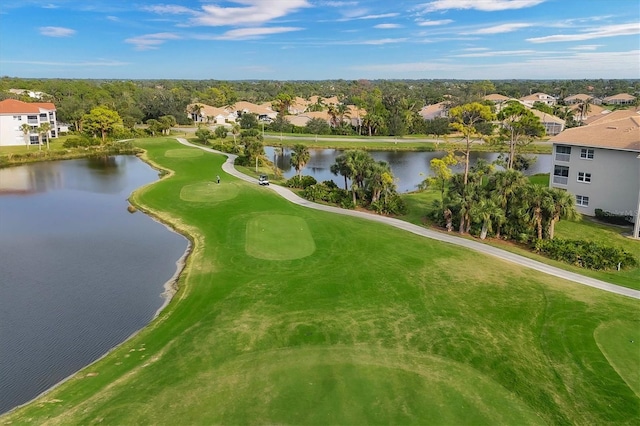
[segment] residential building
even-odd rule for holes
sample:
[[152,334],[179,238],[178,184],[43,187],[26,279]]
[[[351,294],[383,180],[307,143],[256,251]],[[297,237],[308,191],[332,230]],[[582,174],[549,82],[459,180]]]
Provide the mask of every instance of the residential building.
[[533,107],[536,102],[539,102],[549,106],[552,106],[556,104],[556,98],[550,95],[543,93],[537,92],[539,93],[534,93],[527,96],[521,97],[520,100],[525,105],[529,107]]
[[[54,138],[58,137],[58,126],[56,116],[56,108],[54,104],[49,102],[40,102],[28,103],[13,99],[7,99],[0,102],[0,146],[38,145],[39,141],[38,133],[36,129],[44,123],[50,123],[50,130],[47,137]],[[27,124],[30,128],[29,132],[25,133],[22,128],[22,124]]]
[[435,118],[448,117],[448,112],[450,108],[450,101],[445,101],[434,104],[425,106],[418,112],[425,120],[431,120]]
[[551,114],[546,113],[535,109],[529,109],[532,113],[540,119],[541,124],[545,127],[545,131],[548,136],[553,136],[557,135],[562,132],[565,128],[565,120],[559,118]]
[[483,100],[488,101],[494,103],[496,108],[496,112],[498,112],[510,101],[518,101],[517,99],[511,98],[508,97],[503,95],[497,94],[490,94],[483,97]]
[[603,98],[603,103],[610,105],[632,105],[636,102],[636,97],[625,93],[619,94]]
[[572,95],[564,98],[565,105],[573,105],[588,101],[592,104],[596,105],[600,105],[603,101],[590,95],[584,94],[578,94]]
[[551,139],[553,146],[553,164],[551,172],[550,186],[566,190],[575,195],[578,211],[586,215],[594,215],[597,208],[616,214],[635,217],[636,227],[640,224],[639,204],[640,200],[640,114],[633,111],[615,111],[588,125],[568,129]]
[[222,125],[235,122],[237,117],[236,112],[231,112],[225,108],[214,107],[209,105],[196,103],[197,104],[191,104],[187,106],[188,116],[196,123],[204,123]]

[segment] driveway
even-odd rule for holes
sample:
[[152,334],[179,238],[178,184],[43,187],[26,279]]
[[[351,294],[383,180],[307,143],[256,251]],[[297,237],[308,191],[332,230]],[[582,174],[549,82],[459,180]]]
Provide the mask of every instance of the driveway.
[[[441,233],[397,219],[366,212],[343,209],[336,207],[318,204],[307,200],[300,197],[287,188],[277,185],[270,185],[269,188],[291,202],[306,207],[338,214],[362,218],[390,225],[417,235],[467,248],[479,252],[541,272],[557,277],[602,290],[640,300],[640,291],[616,285],[568,271],[533,260],[489,245],[459,237],[453,234]],[[236,155],[231,154],[192,144],[183,138],[176,138],[180,143],[184,145],[227,156],[227,160],[222,167],[225,172],[238,178],[251,183],[258,184],[257,179],[245,175],[236,170],[234,166]]]

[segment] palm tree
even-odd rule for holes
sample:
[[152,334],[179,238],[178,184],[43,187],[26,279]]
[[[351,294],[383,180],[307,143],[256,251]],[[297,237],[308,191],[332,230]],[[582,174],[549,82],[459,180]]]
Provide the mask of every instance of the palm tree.
[[240,135],[241,132],[241,128],[239,124],[235,123],[233,123],[231,129],[231,133],[233,137],[234,141],[234,147],[236,144],[236,139],[238,135]]
[[300,176],[303,169],[308,162],[310,158],[310,153],[308,149],[305,145],[299,144],[294,145],[290,160],[291,164],[295,169],[298,176]]
[[49,149],[49,137],[51,129],[51,126],[49,122],[44,122],[35,130],[37,130],[39,139],[39,145],[41,150],[42,142],[42,136],[46,136],[47,149]]
[[327,112],[330,118],[330,122],[332,127],[335,128],[337,127],[339,122],[338,115],[338,111],[335,105],[332,104],[328,106]]
[[20,126],[20,130],[23,132],[25,143],[28,150],[30,145],[29,134],[30,134],[32,130],[30,125],[26,123],[24,123]]
[[[500,171],[491,176],[488,185],[488,189],[492,196],[496,198],[497,203],[504,213],[505,217],[510,217],[511,213],[511,207],[510,202],[517,193],[529,183],[528,179],[520,171],[513,170]],[[496,237],[500,238],[501,230],[501,225],[499,222],[496,227]]]
[[587,98],[583,100],[578,104],[579,120],[581,126],[586,118],[587,118],[588,114],[591,110],[591,98]]
[[356,191],[359,189],[363,189],[365,180],[369,177],[372,165],[375,161],[368,152],[360,150],[352,150],[345,153],[347,166],[350,170],[350,176],[352,180],[351,184],[353,200],[354,204],[356,204]]
[[482,241],[486,238],[488,231],[492,231],[492,220],[495,220],[499,223],[504,220],[504,213],[498,204],[492,198],[482,199],[471,207],[470,216],[473,218],[474,222],[482,222],[482,226],[480,238]]
[[545,219],[549,218],[554,207],[553,197],[549,188],[536,185],[528,185],[522,193],[522,198],[523,208],[522,213],[526,220],[534,225],[538,240],[542,240]]
[[556,188],[551,188],[550,192],[552,200],[552,213],[549,221],[548,234],[549,239],[554,239],[555,224],[562,219],[573,220],[578,220],[582,217],[575,207],[575,200],[574,196],[566,191]]
[[344,177],[345,190],[349,190],[348,189],[347,179],[351,177],[351,170],[347,162],[347,157],[344,155],[340,155],[335,159],[335,163],[330,166],[330,170],[332,174],[336,175],[340,175]]
[[371,165],[369,176],[367,180],[367,186],[371,193],[371,202],[375,202],[379,200],[382,194],[388,194],[394,188],[393,176],[391,172],[391,169],[388,163],[383,161],[379,161]]

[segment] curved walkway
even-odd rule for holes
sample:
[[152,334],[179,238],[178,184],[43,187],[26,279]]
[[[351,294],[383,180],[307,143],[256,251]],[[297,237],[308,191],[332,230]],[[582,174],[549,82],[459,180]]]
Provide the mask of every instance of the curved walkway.
[[[366,212],[343,209],[336,207],[319,204],[309,201],[300,197],[287,188],[277,185],[271,185],[270,188],[284,198],[296,204],[313,209],[361,218],[387,224],[421,236],[467,248],[479,252],[557,277],[613,293],[630,297],[636,299],[640,299],[640,291],[616,285],[568,271],[552,266],[485,244],[448,234],[438,232],[397,219]],[[184,145],[227,156],[227,160],[221,168],[227,173],[248,182],[257,184],[257,179],[248,176],[236,170],[234,166],[236,155],[231,154],[192,144],[183,138],[176,138],[180,143]]]

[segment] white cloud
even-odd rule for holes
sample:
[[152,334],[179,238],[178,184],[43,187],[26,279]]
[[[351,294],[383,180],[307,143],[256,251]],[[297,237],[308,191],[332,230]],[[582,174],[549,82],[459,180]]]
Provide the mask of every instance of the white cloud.
[[346,21],[355,20],[360,20],[381,19],[395,17],[399,16],[399,13],[386,13],[384,14],[370,15],[356,16],[339,19],[338,21],[342,22]]
[[69,37],[75,35],[76,31],[72,29],[61,27],[47,26],[49,27],[40,27],[39,30],[42,35],[50,37]]
[[546,1],[547,0],[437,0],[420,5],[419,8],[424,8],[424,12],[430,12],[455,9],[473,9],[481,11],[498,11],[525,8],[535,6]]
[[335,7],[339,8],[342,7],[348,7],[355,6],[359,3],[356,1],[324,1],[319,3],[320,6]]
[[474,53],[470,53],[454,55],[452,56],[460,58],[464,57],[466,58],[479,57],[487,57],[510,56],[525,56],[537,54],[539,53],[534,50],[511,50],[509,51],[486,51]]
[[581,41],[599,38],[640,34],[640,22],[635,22],[633,23],[623,24],[604,26],[587,30],[581,33],[571,34],[563,34],[532,38],[526,40],[533,43],[564,42],[573,41]]
[[198,12],[192,9],[183,6],[175,5],[154,5],[152,6],[147,6],[143,7],[143,11],[144,10],[158,14],[190,14],[194,15],[198,13]]
[[303,30],[303,28],[295,27],[260,27],[258,28],[244,28],[227,31],[221,36],[214,37],[215,39],[222,40],[241,40],[261,38],[268,35]]
[[194,25],[211,26],[252,25],[259,25],[284,16],[311,5],[307,0],[289,0],[285,1],[273,0],[235,0],[241,7],[223,7],[212,4],[207,4],[202,6],[202,12],[198,12],[195,17],[190,20],[190,24]]
[[449,19],[446,19],[442,20],[432,20],[418,21],[417,25],[422,26],[437,26],[449,24],[454,22],[453,20]]
[[156,49],[167,41],[180,39],[183,38],[173,33],[156,33],[135,37],[129,38],[125,40],[126,43],[133,44],[136,50],[149,50]]
[[402,25],[398,24],[392,24],[389,23],[385,24],[379,24],[374,26],[374,28],[379,29],[391,29],[402,28]]
[[531,27],[533,24],[523,23],[510,23],[508,24],[503,24],[485,28],[480,29],[466,33],[467,34],[498,34],[516,31],[517,30],[523,28]]
[[405,38],[384,38],[386,39],[369,40],[358,42],[355,44],[376,45],[382,45],[386,44],[399,43],[407,41],[407,39]]
[[602,45],[597,45],[593,44],[595,45],[582,45],[569,48],[571,50],[586,51],[590,51],[597,50],[598,48],[604,46]]

